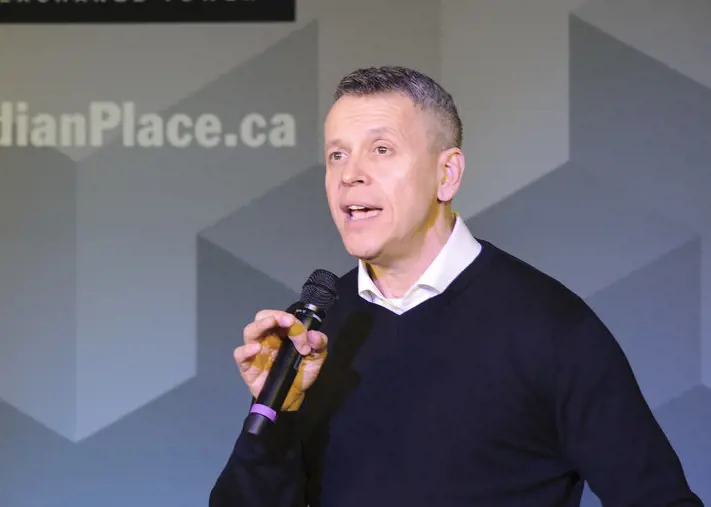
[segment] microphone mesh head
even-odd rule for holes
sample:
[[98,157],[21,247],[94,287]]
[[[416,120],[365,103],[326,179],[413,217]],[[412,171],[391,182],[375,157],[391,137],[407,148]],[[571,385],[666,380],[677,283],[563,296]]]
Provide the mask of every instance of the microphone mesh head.
[[316,269],[309,277],[302,287],[301,298],[301,302],[314,305],[321,310],[326,310],[335,302],[338,296],[337,289],[338,277],[329,271],[321,269]]

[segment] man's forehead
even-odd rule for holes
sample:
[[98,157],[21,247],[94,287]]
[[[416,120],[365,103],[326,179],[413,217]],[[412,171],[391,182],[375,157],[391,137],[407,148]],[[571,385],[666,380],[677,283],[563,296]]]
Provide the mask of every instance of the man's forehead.
[[324,126],[327,130],[355,127],[361,130],[367,129],[369,133],[377,134],[397,130],[401,130],[421,120],[425,120],[425,115],[419,116],[424,112],[412,102],[410,98],[394,94],[377,94],[379,95],[353,96],[343,96],[333,104],[324,119]]
[[[375,125],[365,126],[365,125],[360,128],[356,127],[352,128],[349,133],[357,132],[357,137],[361,137],[365,139],[372,139],[380,137],[395,137],[400,138],[404,136],[402,130],[388,125]],[[326,142],[326,146],[342,145],[346,142],[341,133],[333,132],[330,138],[327,132]]]
[[372,115],[367,113],[361,115],[356,113],[351,116],[347,111],[334,111],[333,106],[324,122],[325,146],[342,145],[348,141],[356,143],[358,139],[368,141],[378,137],[385,136],[400,139],[410,139],[419,138],[423,135],[427,136],[436,125],[432,115],[427,114],[420,108],[412,107],[411,111],[389,111],[375,108]]

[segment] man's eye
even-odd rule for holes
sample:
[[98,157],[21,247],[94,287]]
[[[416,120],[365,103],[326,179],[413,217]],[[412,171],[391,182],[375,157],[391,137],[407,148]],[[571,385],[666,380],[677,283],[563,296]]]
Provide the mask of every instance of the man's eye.
[[388,147],[383,146],[380,146],[376,147],[376,152],[379,154],[387,154],[389,151]]
[[343,156],[342,152],[332,152],[330,155],[330,159],[335,160],[341,160],[339,159]]

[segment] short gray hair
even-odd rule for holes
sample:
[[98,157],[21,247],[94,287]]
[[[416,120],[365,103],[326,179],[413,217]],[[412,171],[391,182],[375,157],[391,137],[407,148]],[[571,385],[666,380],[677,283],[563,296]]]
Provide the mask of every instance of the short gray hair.
[[364,96],[391,92],[405,94],[417,105],[434,114],[441,131],[441,138],[438,147],[442,149],[461,148],[463,133],[462,123],[452,97],[440,84],[430,77],[414,69],[399,66],[364,67],[353,71],[342,78],[335,91],[334,99],[337,100],[344,95]]

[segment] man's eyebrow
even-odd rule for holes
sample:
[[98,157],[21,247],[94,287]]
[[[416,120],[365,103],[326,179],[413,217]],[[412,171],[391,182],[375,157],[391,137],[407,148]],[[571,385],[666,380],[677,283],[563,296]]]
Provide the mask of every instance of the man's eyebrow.
[[328,149],[343,145],[343,141],[340,139],[334,139],[327,142],[326,141],[325,148]]

